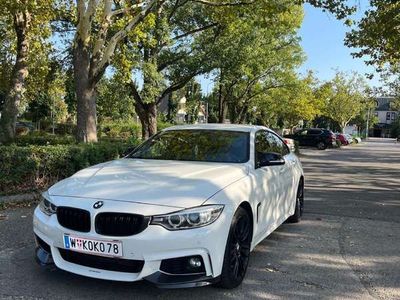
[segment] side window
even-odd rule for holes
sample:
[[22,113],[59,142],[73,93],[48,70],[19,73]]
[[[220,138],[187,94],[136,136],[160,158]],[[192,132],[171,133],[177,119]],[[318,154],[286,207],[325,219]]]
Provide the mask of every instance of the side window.
[[290,153],[290,151],[286,144],[282,141],[279,137],[272,133],[267,131],[257,131],[255,138],[255,154],[256,166],[259,163],[262,156],[263,156],[265,160],[265,154],[272,154],[276,153],[280,154],[284,156]]
[[321,134],[321,131],[316,129],[312,129],[308,131],[308,135],[317,135]]
[[256,154],[259,153],[268,153],[269,151],[269,146],[268,142],[266,138],[266,131],[258,131],[257,133],[256,131],[255,142],[255,150]]
[[308,131],[306,130],[302,130],[304,131],[301,131],[297,134],[303,136],[304,136],[308,134]]
[[270,132],[267,132],[267,138],[272,146],[271,148],[272,148],[270,152],[278,153],[284,156],[290,153],[290,151],[287,145],[276,135]]

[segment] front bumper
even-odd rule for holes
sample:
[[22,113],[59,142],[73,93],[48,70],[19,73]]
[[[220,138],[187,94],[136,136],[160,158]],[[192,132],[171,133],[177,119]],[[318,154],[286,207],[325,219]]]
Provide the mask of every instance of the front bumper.
[[[125,237],[109,237],[100,235],[93,231],[87,233],[77,232],[64,228],[58,223],[56,215],[46,216],[38,207],[34,213],[33,227],[35,235],[49,247],[42,247],[39,242],[35,257],[41,265],[47,265],[53,262],[59,268],[69,272],[89,277],[101,279],[132,282],[144,279],[163,287],[188,287],[206,285],[212,283],[221,274],[224,253],[231,217],[228,210],[224,210],[220,217],[212,224],[201,228],[177,231],[169,231],[160,226],[150,225],[142,232],[136,235]],[[63,240],[63,234],[70,234],[78,237],[107,240],[118,240],[123,242],[123,255],[122,260],[131,261],[143,261],[143,266],[138,272],[116,271],[104,269],[66,261]],[[201,256],[204,266],[204,272],[197,274],[180,275],[165,272],[160,269],[162,260],[191,256]],[[134,208],[135,204],[131,204],[132,211],[141,211]]]

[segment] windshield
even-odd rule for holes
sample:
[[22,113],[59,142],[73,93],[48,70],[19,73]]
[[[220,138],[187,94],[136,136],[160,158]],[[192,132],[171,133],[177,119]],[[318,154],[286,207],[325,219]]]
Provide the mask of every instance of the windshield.
[[245,132],[214,130],[197,130],[172,130],[164,131],[147,140],[132,153],[127,156],[130,158],[168,160],[193,161],[215,162],[236,163],[243,163],[249,161],[249,133]]

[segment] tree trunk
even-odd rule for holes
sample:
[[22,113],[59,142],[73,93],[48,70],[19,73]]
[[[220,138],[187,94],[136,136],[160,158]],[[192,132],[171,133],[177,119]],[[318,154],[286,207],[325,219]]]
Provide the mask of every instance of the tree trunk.
[[89,50],[83,44],[81,40],[77,40],[74,50],[74,81],[77,99],[77,129],[76,138],[78,142],[97,142],[97,118],[95,90],[96,82],[90,75],[90,57]]
[[347,126],[349,122],[342,122],[340,125],[340,133],[342,133],[343,134],[345,130],[345,129]]
[[153,102],[154,103],[151,103],[145,104],[138,101],[135,101],[135,110],[141,122],[142,128],[142,139],[145,140],[152,136],[152,135],[156,134],[157,130],[157,104]]
[[17,55],[14,67],[12,80],[10,89],[6,97],[0,120],[0,143],[4,143],[13,140],[15,137],[15,130],[19,107],[25,90],[25,81],[28,74],[28,63],[27,65],[29,48],[29,42],[27,34],[31,20],[31,16],[29,12],[26,11],[22,12],[17,12],[14,16],[14,28],[16,32],[17,40],[17,49],[16,47]]
[[237,118],[238,124],[243,124],[245,123],[246,115],[248,114],[246,114],[248,110],[248,105],[244,104],[241,109],[239,113],[238,114]]

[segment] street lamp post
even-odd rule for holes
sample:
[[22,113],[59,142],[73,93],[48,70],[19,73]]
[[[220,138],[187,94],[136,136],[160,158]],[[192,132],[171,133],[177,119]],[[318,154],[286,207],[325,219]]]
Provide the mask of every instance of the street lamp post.
[[367,118],[366,123],[366,133],[365,137],[366,141],[368,139],[369,131],[369,124],[370,112],[370,108],[368,108]]

